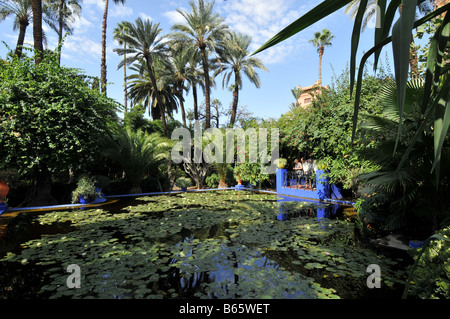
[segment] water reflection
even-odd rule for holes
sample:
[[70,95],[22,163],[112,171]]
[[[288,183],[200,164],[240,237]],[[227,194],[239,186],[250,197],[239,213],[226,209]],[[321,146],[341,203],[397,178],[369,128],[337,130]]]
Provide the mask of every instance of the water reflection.
[[304,217],[317,218],[318,223],[323,227],[322,225],[325,220],[330,219],[337,218],[343,211],[343,206],[336,204],[326,204],[311,200],[300,198],[296,198],[282,197],[277,199],[278,211],[277,219],[281,221],[290,220],[288,219]]

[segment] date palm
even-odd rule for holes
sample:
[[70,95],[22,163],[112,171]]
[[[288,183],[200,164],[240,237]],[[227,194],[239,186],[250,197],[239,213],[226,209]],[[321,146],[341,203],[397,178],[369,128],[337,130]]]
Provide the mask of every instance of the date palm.
[[70,35],[73,33],[73,29],[70,25],[70,23],[73,23],[77,17],[80,17],[81,11],[81,7],[80,3],[84,0],[44,0],[44,4],[52,11],[56,13],[57,24],[52,23],[50,26],[58,35],[58,63],[61,64],[61,51],[62,41],[64,30]]
[[[133,73],[127,77],[127,86],[128,96],[135,105],[140,104],[144,107],[144,112],[148,107],[148,113],[154,120],[161,119],[161,109],[156,98],[156,92],[153,87],[152,82],[147,70],[145,62],[141,61],[131,66],[130,69]],[[177,110],[178,106],[176,88],[176,84],[174,79],[172,70],[168,64],[156,59],[153,63],[153,67],[157,81],[158,92],[164,105],[164,109],[165,113],[172,117],[172,113]]]
[[8,0],[4,1],[0,1],[0,22],[7,18],[8,16],[12,16],[14,20],[13,25],[13,30],[15,31],[19,28],[19,34],[15,51],[15,54],[20,58],[22,54],[22,49],[24,42],[27,27],[30,23],[32,16],[31,0]]
[[38,64],[42,61],[43,44],[43,40],[42,17],[42,0],[31,0],[32,11],[33,15],[33,31],[34,47],[37,52],[35,56],[35,63]]
[[119,68],[123,64],[129,65],[133,63],[138,62],[142,59],[144,60],[152,85],[155,96],[161,115],[161,119],[163,126],[165,136],[168,137],[165,115],[165,110],[163,101],[159,93],[153,65],[153,61],[156,59],[164,60],[167,52],[167,48],[163,42],[164,36],[161,36],[162,29],[159,27],[159,23],[155,24],[148,20],[143,21],[140,17],[135,21],[135,25],[129,22],[123,22],[126,29],[126,31],[118,37],[129,45],[126,49],[113,49],[120,55],[128,54],[127,59],[119,64]]
[[215,75],[223,72],[223,87],[228,86],[230,79],[234,74],[234,83],[233,98],[230,122],[230,126],[233,126],[236,120],[236,115],[238,106],[239,92],[242,88],[243,82],[243,73],[258,89],[261,85],[259,76],[254,69],[257,68],[267,71],[267,69],[264,65],[261,60],[255,57],[250,57],[249,47],[251,43],[251,37],[240,33],[233,32],[222,41],[218,48],[219,69],[215,73]]
[[[196,51],[194,47],[185,45],[178,43],[176,43],[171,45],[171,66],[174,78],[175,78],[182,119],[183,126],[186,127],[186,115],[184,107],[183,91],[189,92],[189,91],[192,86],[194,101],[194,116],[197,121],[198,119],[197,85],[200,85],[204,91],[204,86],[201,80],[203,73],[198,67],[200,61],[198,51]],[[215,81],[210,78],[211,85]]]
[[201,57],[198,51],[194,51],[189,64],[189,72],[193,76],[188,79],[190,86],[192,88],[193,100],[194,116],[194,120],[199,121],[198,93],[197,89],[198,85],[205,93],[205,88],[203,78],[204,78],[203,71],[201,65]]
[[200,51],[204,73],[205,93],[206,117],[205,127],[209,129],[211,120],[210,107],[210,90],[211,86],[209,74],[209,62],[208,55],[215,50],[216,43],[223,38],[229,28],[225,23],[223,18],[213,11],[214,7],[214,2],[206,2],[202,0],[198,0],[197,4],[193,1],[190,2],[191,12],[187,12],[180,10],[176,10],[184,17],[185,22],[181,24],[175,24],[172,28],[176,33],[172,36],[179,41],[183,41],[191,44]]
[[[101,86],[101,90],[106,96],[107,90],[106,86],[107,82],[107,76],[106,55],[106,39],[107,25],[107,21],[109,5],[109,0],[104,0],[105,4],[102,25],[102,46],[101,67],[101,80],[100,78]],[[126,0],[114,0],[112,1],[116,4],[124,4]]]
[[[127,45],[127,43],[121,39],[121,35],[125,33],[126,31],[126,27],[123,22],[118,24],[118,25],[114,30],[114,39],[118,41],[119,45],[123,45],[124,50],[126,51]],[[127,67],[124,62],[122,66],[124,69],[124,112],[126,115],[127,111],[127,103],[128,105],[127,97]],[[124,53],[124,61],[126,61],[127,57],[127,55],[125,51]]]
[[331,41],[334,37],[329,30],[323,28],[322,32],[315,32],[314,34],[314,38],[308,41],[311,42],[316,48],[317,46],[317,51],[319,54],[319,86],[323,85],[322,84],[322,59],[324,52],[325,47],[327,46],[331,46],[332,45]]
[[[19,34],[15,51],[15,54],[20,58],[22,55],[22,50],[25,38],[27,28],[32,20],[33,16],[32,1],[30,0],[0,0],[0,22],[7,18],[7,17],[12,16],[14,20],[13,23],[13,31],[19,29]],[[56,19],[52,12],[51,8],[44,3],[42,7],[41,14],[43,21],[50,26],[54,25]],[[41,42],[46,43],[46,37],[41,27]]]

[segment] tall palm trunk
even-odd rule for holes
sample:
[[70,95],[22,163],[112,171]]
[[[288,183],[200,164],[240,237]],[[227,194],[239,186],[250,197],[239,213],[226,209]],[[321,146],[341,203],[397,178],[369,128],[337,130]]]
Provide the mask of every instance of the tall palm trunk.
[[58,65],[62,64],[61,63],[61,49],[63,33],[63,12],[65,1],[66,0],[60,0],[59,6],[59,10],[58,15],[59,13],[58,20],[58,24],[59,22],[58,29]]
[[101,67],[101,92],[105,94],[106,96],[107,90],[106,86],[107,76],[106,55],[106,41],[107,21],[109,2],[109,0],[105,0],[105,7],[103,16],[102,33],[102,46]]
[[[128,105],[127,96],[127,74],[126,67],[127,69],[125,62],[123,66],[124,70],[124,106],[125,106],[124,110],[125,116],[127,113],[127,103]],[[124,50],[126,50],[127,45],[125,41],[124,44]],[[126,53],[124,53],[124,61],[126,61],[126,57],[127,57]]]
[[16,47],[15,54],[20,60],[22,53],[22,49],[24,42],[26,31],[26,29],[29,24],[28,19],[24,18],[20,18],[19,25],[19,35]]
[[193,83],[193,96],[194,116],[194,120],[197,121],[199,120],[198,111],[198,101],[197,92],[197,88],[195,83]]
[[35,60],[35,64],[39,64],[42,60],[43,44],[42,19],[42,0],[31,0],[31,3],[33,15],[33,29],[34,47],[36,51]]
[[182,87],[183,83],[182,81],[178,81],[177,86],[177,90],[178,98],[180,102],[180,107],[182,118],[183,127],[187,127],[186,124],[186,118],[184,105],[183,98],[183,89]]
[[318,67],[319,75],[319,86],[323,85],[322,84],[322,59],[324,52],[324,48],[323,46],[319,48],[319,69]]
[[205,106],[206,120],[205,127],[206,129],[210,128],[211,115],[210,110],[210,87],[209,70],[206,52],[206,47],[200,47],[201,54],[203,63],[204,74],[205,80]]
[[233,127],[235,123],[236,119],[237,110],[238,106],[239,93],[238,76],[236,69],[235,72],[235,85],[234,89],[233,94],[232,111],[230,121],[230,126]]
[[150,57],[146,56],[145,58],[146,60],[148,72],[150,77],[155,94],[158,106],[160,110],[162,123],[164,132],[164,136],[168,138],[167,125],[166,126],[165,114],[164,105],[163,103],[157,87],[157,83],[155,75],[152,68],[152,62]]

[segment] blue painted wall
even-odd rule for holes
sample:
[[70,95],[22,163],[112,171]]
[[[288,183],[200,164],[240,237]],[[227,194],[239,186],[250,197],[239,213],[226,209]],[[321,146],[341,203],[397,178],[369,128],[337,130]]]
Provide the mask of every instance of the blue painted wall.
[[276,177],[277,193],[281,195],[285,195],[302,197],[307,198],[323,200],[328,199],[342,199],[341,190],[335,185],[329,183],[329,179],[324,176],[325,171],[321,170],[316,170],[316,189],[315,191],[303,189],[288,188],[286,184],[287,169],[278,169],[277,172]]

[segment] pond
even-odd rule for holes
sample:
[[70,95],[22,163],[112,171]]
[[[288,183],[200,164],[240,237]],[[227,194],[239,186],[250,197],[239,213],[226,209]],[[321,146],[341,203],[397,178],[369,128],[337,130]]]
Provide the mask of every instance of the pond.
[[[298,199],[294,201],[274,195],[244,191],[218,191],[214,192],[183,193],[127,199],[96,209],[59,211],[21,214],[10,223],[6,237],[0,244],[0,298],[209,298],[270,298],[274,299],[305,298],[366,298],[386,297],[399,298],[406,277],[404,257],[364,245],[355,236],[355,223],[344,215],[342,206]],[[367,267],[374,263],[382,268],[381,289],[368,289],[367,284]],[[78,265],[80,272],[80,289],[70,289],[67,284],[71,273],[67,271],[68,265]]]

